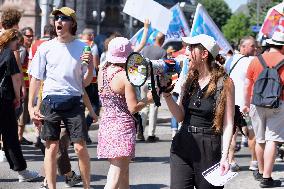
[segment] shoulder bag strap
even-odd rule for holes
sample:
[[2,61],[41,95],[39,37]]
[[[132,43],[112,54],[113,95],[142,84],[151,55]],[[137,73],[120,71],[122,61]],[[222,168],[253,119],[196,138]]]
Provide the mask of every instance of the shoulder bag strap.
[[223,89],[225,79],[228,77],[225,76],[223,76],[219,78],[217,82],[216,92],[214,96],[214,98],[217,105],[219,103],[217,101],[219,100],[218,96],[219,97]]
[[[284,64],[284,59],[280,61],[275,67],[276,70],[278,71]],[[283,92],[284,91],[284,87],[282,87]]]
[[229,76],[237,64],[242,58],[246,57],[248,56],[241,56],[243,57],[239,58],[230,70],[228,74]]
[[267,68],[268,67],[264,59],[263,60],[263,56],[261,54],[257,56],[260,62],[263,67],[263,68]]
[[233,61],[233,56],[231,56],[228,60],[225,66],[225,69],[227,73],[230,71],[230,68]]
[[276,65],[275,64],[275,69],[278,70],[284,65],[284,59],[282,60]]

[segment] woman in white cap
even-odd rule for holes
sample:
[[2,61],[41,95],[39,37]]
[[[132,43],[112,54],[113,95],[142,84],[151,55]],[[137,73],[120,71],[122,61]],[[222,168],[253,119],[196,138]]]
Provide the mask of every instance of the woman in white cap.
[[129,188],[129,163],[135,154],[135,137],[136,132],[135,127],[135,122],[132,114],[136,113],[146,106],[153,100],[150,92],[146,97],[139,101],[137,99],[135,89],[127,79],[124,67],[128,56],[133,51],[129,40],[123,37],[116,37],[109,42],[106,58],[107,64],[99,71],[98,78],[98,84],[100,99],[102,103],[103,111],[99,127],[98,138],[98,145],[97,150],[98,158],[108,158],[110,165],[105,189],[124,189]]
[[[215,188],[224,188],[214,186],[207,182],[201,173],[220,161],[221,174],[226,174],[229,169],[229,164],[227,160],[228,152],[233,130],[234,108],[234,86],[232,81],[226,74],[223,68],[216,63],[217,58],[219,61],[219,48],[213,37],[203,34],[191,38],[189,37],[181,38],[187,45],[190,51],[187,55],[191,61],[189,72],[185,83],[183,87],[180,99],[178,103],[174,102],[171,93],[162,93],[165,99],[169,109],[178,122],[183,122],[181,128],[173,139],[170,158],[171,170],[171,189],[190,188],[208,189]],[[221,134],[223,134],[223,145],[221,140]],[[224,146],[222,151],[221,146]]]

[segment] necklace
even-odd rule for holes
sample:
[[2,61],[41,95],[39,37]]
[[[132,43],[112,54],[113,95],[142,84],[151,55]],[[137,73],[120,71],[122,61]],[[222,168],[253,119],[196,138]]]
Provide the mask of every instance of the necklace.
[[203,78],[198,80],[198,82],[201,90],[202,89],[209,83],[209,82],[211,78],[211,75],[209,75]]

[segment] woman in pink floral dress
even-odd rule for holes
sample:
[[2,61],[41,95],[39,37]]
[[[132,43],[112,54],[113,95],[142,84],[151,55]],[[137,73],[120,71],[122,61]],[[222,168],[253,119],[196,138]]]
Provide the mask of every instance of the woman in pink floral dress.
[[128,82],[124,68],[127,57],[132,51],[131,45],[128,39],[121,37],[116,37],[110,41],[106,58],[108,63],[99,73],[98,77],[99,93],[103,109],[103,113],[99,127],[98,140],[98,146],[97,150],[98,158],[108,158],[110,165],[105,189],[114,189],[118,188],[123,189],[129,188],[129,163],[131,159],[135,154],[135,122],[132,114],[133,114],[139,111],[152,101],[151,95],[149,92],[148,96],[140,101],[137,101],[135,90],[135,88]]

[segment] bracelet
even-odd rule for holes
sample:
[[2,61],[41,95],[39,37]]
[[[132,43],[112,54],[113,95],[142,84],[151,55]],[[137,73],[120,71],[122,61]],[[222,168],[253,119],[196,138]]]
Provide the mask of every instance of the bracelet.
[[164,96],[164,98],[167,98],[173,95],[170,93],[168,94],[170,95]]

